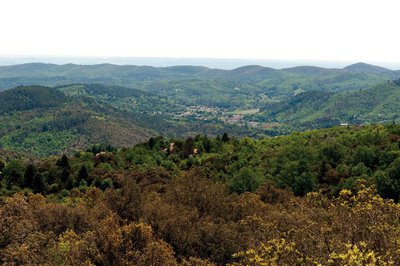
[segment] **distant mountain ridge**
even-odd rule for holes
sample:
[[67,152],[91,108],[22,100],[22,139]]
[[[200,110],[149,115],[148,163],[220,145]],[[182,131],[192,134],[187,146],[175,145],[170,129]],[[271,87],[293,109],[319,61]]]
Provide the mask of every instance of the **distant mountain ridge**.
[[59,64],[41,63],[29,63],[5,66],[0,66],[0,76],[5,77],[9,74],[17,72],[27,74],[49,72],[67,73],[84,69],[100,70],[101,69],[125,71],[131,71],[140,69],[149,71],[160,72],[183,74],[188,74],[190,75],[214,71],[222,73],[237,72],[244,72],[246,71],[251,72],[263,70],[289,70],[302,69],[329,70],[344,70],[358,72],[362,71],[378,73],[390,71],[400,71],[400,70],[393,70],[379,66],[360,62],[352,64],[342,68],[327,68],[308,65],[302,65],[286,68],[274,68],[257,65],[246,65],[230,70],[211,68],[203,66],[189,65],[180,65],[163,67],[159,67],[135,65],[118,65],[106,63],[89,65],[67,64]]
[[230,70],[215,69],[199,66],[185,66],[159,67],[127,65],[100,64],[96,65],[81,65],[71,64],[61,65],[36,63],[8,66],[0,66],[0,91],[22,85],[30,85],[34,84],[51,87],[72,84],[95,83],[107,85],[117,85],[125,87],[143,89],[144,85],[153,82],[194,79],[211,81],[218,80],[240,83],[248,83],[259,86],[288,90],[292,87],[296,86],[306,90],[320,89],[325,90],[343,90],[369,87],[371,85],[381,83],[389,79],[394,79],[400,75],[398,72],[377,66],[360,63],[348,66],[342,69],[301,66],[291,68],[277,69],[254,65],[245,66]]

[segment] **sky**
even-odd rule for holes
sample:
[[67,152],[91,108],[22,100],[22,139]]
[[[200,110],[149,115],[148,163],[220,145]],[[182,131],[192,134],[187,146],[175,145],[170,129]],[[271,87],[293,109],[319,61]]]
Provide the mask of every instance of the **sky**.
[[400,65],[400,35],[398,31],[400,8],[400,0],[246,0],[241,1],[229,0],[126,0],[114,0],[110,1],[94,0],[0,0],[0,57],[33,56],[138,57],[275,59],[284,60],[324,60],[358,62],[385,62]]

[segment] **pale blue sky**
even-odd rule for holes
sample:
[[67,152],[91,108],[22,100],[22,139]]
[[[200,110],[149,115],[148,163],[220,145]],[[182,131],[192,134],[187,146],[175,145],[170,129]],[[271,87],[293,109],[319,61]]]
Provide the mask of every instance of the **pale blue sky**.
[[237,1],[233,0],[204,0],[200,1],[182,0],[157,0],[135,1],[114,0],[110,1],[93,0],[0,0],[0,56],[40,55],[61,56],[182,57],[277,59],[288,60],[324,60],[382,62],[400,63],[400,36],[398,32],[400,1],[394,0],[252,0]]

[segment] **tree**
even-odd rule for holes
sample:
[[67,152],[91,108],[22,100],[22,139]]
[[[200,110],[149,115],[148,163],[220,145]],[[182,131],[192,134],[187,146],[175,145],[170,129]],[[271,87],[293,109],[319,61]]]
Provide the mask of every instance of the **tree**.
[[37,170],[36,166],[31,163],[29,163],[25,171],[24,178],[24,187],[27,187],[32,188],[33,180],[36,174],[37,174]]
[[183,145],[182,154],[183,152],[183,158],[188,158],[193,152],[194,147],[194,143],[193,138],[190,137],[186,139]]
[[221,140],[223,142],[228,142],[230,139],[227,133],[225,132],[222,137]]
[[151,137],[148,142],[147,144],[149,149],[151,149],[149,150],[153,149],[156,143],[156,140],[152,137]]
[[299,196],[303,196],[309,192],[313,191],[317,184],[315,175],[314,174],[305,172],[295,178],[293,186],[293,190],[294,194]]
[[256,173],[248,167],[244,167],[239,170],[239,171],[230,182],[230,191],[233,192],[239,193],[250,192],[254,192],[262,182],[263,182],[264,178]]
[[70,170],[67,168],[63,168],[61,174],[61,180],[64,184],[68,182],[70,178]]
[[63,154],[61,158],[57,161],[57,166],[61,167],[61,168],[70,170],[70,165],[68,157],[64,154]]
[[84,166],[83,164],[79,170],[78,175],[78,179],[81,180],[89,181],[89,176],[88,171],[85,165]]
[[210,153],[211,149],[211,142],[210,140],[206,135],[203,142],[203,146],[206,153]]
[[400,186],[400,158],[398,158],[392,162],[389,167],[386,171],[377,171],[374,176],[374,179],[377,186],[377,189],[380,195],[385,198],[391,198],[397,201],[399,200]]
[[14,159],[7,164],[6,165],[3,170],[3,173],[10,185],[24,186],[23,185],[23,179],[25,170],[25,166],[23,162],[19,160]]
[[64,184],[69,183],[68,187],[69,186],[72,184],[72,180],[70,180],[70,165],[68,157],[64,154],[63,154],[61,158],[57,161],[57,166],[61,167],[62,169],[61,176],[61,180]]
[[4,161],[0,159],[0,171],[2,171],[5,166],[5,162]]
[[39,173],[36,173],[33,177],[31,187],[33,191],[33,192],[38,193],[43,193],[45,189],[45,184],[43,176]]

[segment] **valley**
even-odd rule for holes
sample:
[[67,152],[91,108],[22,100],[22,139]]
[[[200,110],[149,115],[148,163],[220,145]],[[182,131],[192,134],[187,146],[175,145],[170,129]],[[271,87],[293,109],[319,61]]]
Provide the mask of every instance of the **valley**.
[[[82,149],[94,144],[105,143],[121,147],[128,147],[147,140],[150,136],[185,137],[200,135],[220,136],[225,132],[237,137],[248,136],[257,138],[287,134],[291,132],[345,125],[358,125],[378,123],[400,123],[398,114],[400,91],[397,79],[399,72],[361,63],[340,69],[328,69],[306,66],[279,70],[258,66],[246,66],[231,70],[210,69],[205,67],[181,66],[160,68],[141,66],[93,65],[70,65],[32,64],[0,67],[0,88],[6,91],[0,93],[1,110],[0,146],[7,149],[44,156]],[[14,89],[9,86],[22,85]]]

